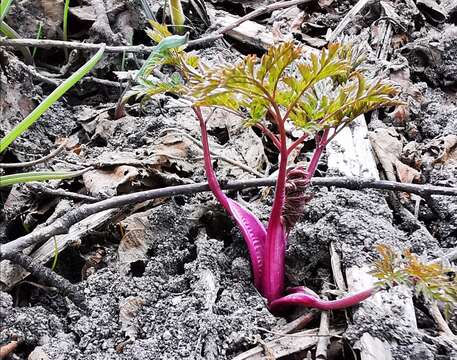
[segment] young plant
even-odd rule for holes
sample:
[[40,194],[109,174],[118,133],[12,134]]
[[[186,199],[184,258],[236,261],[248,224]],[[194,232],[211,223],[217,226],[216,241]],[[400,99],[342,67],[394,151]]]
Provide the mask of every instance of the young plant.
[[[166,83],[149,84],[143,95],[150,96],[162,91],[172,92],[193,99],[192,107],[200,125],[204,155],[204,166],[210,188],[219,202],[235,221],[245,240],[251,260],[255,288],[266,298],[271,312],[279,312],[291,305],[301,305],[326,310],[345,308],[359,303],[380,289],[382,284],[334,301],[322,300],[303,286],[285,289],[285,253],[288,234],[298,219],[308,200],[304,192],[316,170],[320,158],[327,144],[346,126],[359,115],[381,107],[395,106],[400,103],[396,98],[397,88],[383,80],[368,81],[363,66],[362,49],[348,44],[331,44],[320,55],[306,54],[302,48],[288,42],[273,47],[259,60],[254,56],[248,56],[236,65],[227,64],[210,67],[191,59],[185,52],[174,52],[169,62],[176,66],[181,76],[181,81],[177,81],[174,73]],[[213,168],[203,107],[216,107],[224,109],[239,116],[246,127],[255,127],[270,139],[279,152],[279,168],[271,214],[266,228],[254,214],[235,201],[227,197],[221,190]],[[311,138],[315,139],[316,147],[307,168],[288,168],[288,158],[292,151],[304,141]],[[292,126],[301,131],[299,138],[292,141],[287,138],[286,126]],[[158,36],[157,28],[153,34]]]
[[[26,117],[0,140],[0,154],[2,154],[11,143],[37,121],[46,110],[51,106],[93,68],[103,56],[105,45],[79,69],[61,84],[47,97]],[[87,170],[81,171],[55,171],[35,172],[21,173],[3,176],[0,177],[0,187],[10,186],[15,184],[36,181],[43,181],[55,179],[66,179],[75,177],[80,175]]]
[[[20,38],[19,34],[5,22],[3,21],[6,16],[11,5],[13,0],[0,0],[0,33],[1,33],[8,38],[12,39],[16,39]],[[20,47],[20,50],[24,56],[24,60],[26,64],[30,65],[34,63],[32,55],[27,47]]]
[[[40,40],[42,36],[43,26],[43,22],[40,21],[38,25],[36,37],[36,40]],[[32,51],[32,57],[34,58],[36,54],[38,48],[36,47],[34,47]]]
[[56,180],[60,180],[73,178],[81,175],[88,170],[86,169],[79,171],[54,171],[32,172],[22,173],[0,176],[0,188],[9,186],[20,183],[34,182],[39,181]]
[[102,46],[98,52],[79,69],[61,84],[49,95],[25,118],[0,140],[0,154],[4,152],[7,147],[19,136],[37,121],[46,110],[51,106],[72,87],[96,65],[102,57],[106,46]]

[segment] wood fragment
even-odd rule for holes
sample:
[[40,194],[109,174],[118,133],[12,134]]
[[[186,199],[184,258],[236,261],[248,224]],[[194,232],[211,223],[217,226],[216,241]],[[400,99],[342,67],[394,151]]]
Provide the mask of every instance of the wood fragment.
[[345,28],[363,8],[367,5],[370,0],[359,0],[344,17],[337,26],[326,38],[328,42],[334,42],[337,38],[342,32]]
[[[329,326],[330,328],[329,311],[322,311],[321,314],[320,324],[318,334],[319,335],[318,342],[316,347],[315,360],[327,360],[328,347],[330,343],[330,333]],[[328,289],[327,283],[324,283],[323,292]],[[320,297],[324,300],[328,300],[328,298],[325,294]]]
[[335,247],[333,241],[330,245],[331,265],[332,270],[333,278],[337,286],[340,291],[347,292],[347,288],[342,271],[340,255],[336,252]]
[[284,326],[280,329],[280,332],[287,334],[289,333],[293,333],[304,328],[307,325],[316,318],[319,312],[315,309],[311,309],[308,313],[302,315],[296,319],[290,322]]
[[84,294],[77,289],[75,285],[72,284],[67,280],[50,269],[38,263],[34,262],[32,258],[19,252],[8,256],[5,258],[19,265],[31,273],[42,282],[59,290],[62,295],[66,296],[82,309],[86,309],[85,298]]
[[[57,249],[59,253],[65,249],[73,242],[77,241],[88,233],[92,231],[97,227],[101,226],[107,222],[118,214],[118,210],[114,209],[110,209],[94,214],[71,226],[67,235],[58,235],[51,238],[45,243],[31,254],[30,257],[34,264],[45,264],[55,256],[55,244],[57,244]],[[0,271],[0,281],[5,285],[7,289],[10,289],[30,274],[30,270],[25,269],[19,266],[17,267],[6,269],[6,264],[2,262],[0,264],[2,271]],[[16,262],[14,263],[21,265],[20,263]],[[4,257],[8,259],[10,257]]]
[[457,337],[452,331],[448,324],[441,313],[441,312],[436,301],[429,304],[429,307],[430,313],[441,332],[452,341],[453,341],[457,342]]
[[[317,329],[313,329],[294,334],[294,336],[285,336],[266,342],[266,346],[268,346],[275,358],[279,358],[299,352],[312,348],[317,344],[318,337],[317,334]],[[233,360],[265,360],[264,353],[264,348],[260,345],[233,358]]]

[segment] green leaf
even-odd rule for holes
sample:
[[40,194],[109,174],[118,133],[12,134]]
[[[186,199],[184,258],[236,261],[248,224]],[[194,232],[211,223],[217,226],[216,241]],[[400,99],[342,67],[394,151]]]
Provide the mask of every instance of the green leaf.
[[102,57],[105,49],[104,44],[101,49],[78,70],[61,84],[47,97],[24,119],[9,132],[0,142],[0,154],[19,136],[38,120],[43,113],[51,106],[72,87],[94,67]]
[[0,177],[0,187],[4,187],[9,186],[20,183],[34,182],[37,181],[58,180],[67,179],[79,176],[88,171],[88,168],[80,171],[51,171],[35,172],[21,173],[3,176]]

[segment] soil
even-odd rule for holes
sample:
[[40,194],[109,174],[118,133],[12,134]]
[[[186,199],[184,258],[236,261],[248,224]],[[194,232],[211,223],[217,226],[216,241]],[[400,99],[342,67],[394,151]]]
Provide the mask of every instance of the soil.
[[[232,221],[208,192],[194,195],[182,195],[122,209],[121,214],[87,232],[58,255],[55,271],[72,282],[86,297],[87,309],[82,309],[31,275],[11,287],[3,286],[0,292],[0,346],[19,338],[21,343],[10,359],[230,359],[273,338],[287,323],[307,311],[303,310],[284,317],[273,316],[267,309],[266,302],[253,286],[249,258],[241,235]],[[87,186],[82,178],[49,182],[48,186],[91,195],[99,198],[162,186],[205,181],[200,149],[178,133],[164,140],[164,130],[177,128],[198,139],[200,130],[191,110],[181,106],[174,97],[162,95],[151,100],[142,108],[132,103],[127,116],[115,121],[112,117],[120,91],[115,87],[87,81],[78,85],[54,105],[0,157],[1,162],[23,162],[50,153],[63,137],[71,144],[51,161],[25,170],[75,169],[88,164],[111,174],[118,165],[132,166],[142,175],[131,182],[115,178],[109,192]],[[377,259],[376,244],[387,244],[398,250],[408,249],[426,259],[437,259],[457,247],[457,198],[438,196],[421,201],[417,219],[405,219],[395,196],[373,190],[358,191],[314,187],[309,190],[314,196],[290,234],[286,260],[288,286],[304,285],[317,292],[333,281],[329,248],[332,243],[341,257],[343,268],[369,263]],[[396,117],[386,111],[367,116],[369,128],[396,128],[405,147],[401,159],[421,173],[420,183],[457,187],[457,145],[446,150],[444,137],[457,134],[457,29],[451,19],[434,25],[407,0],[398,5],[402,24],[412,35],[400,49],[393,49],[389,57],[377,70],[397,81],[401,72],[403,93],[408,108],[406,117]],[[443,339],[425,303],[416,297],[415,306],[418,330],[403,322],[395,303],[388,314],[373,308],[362,313],[339,311],[332,313],[331,324],[345,324],[342,338],[333,340],[339,350],[328,359],[357,359],[356,345],[365,332],[392,345],[392,359],[457,359],[457,347]],[[52,91],[52,85],[42,83],[25,70],[20,53],[0,47],[0,133],[2,137]],[[209,126],[210,142],[222,154],[268,176],[277,169],[277,156],[259,135],[244,127],[232,116],[216,111]],[[53,213],[61,199],[33,192],[24,184],[1,189],[0,243],[11,241],[45,222]],[[108,17],[110,29],[96,27],[93,20],[70,15],[70,20],[83,25],[73,39],[117,45],[129,43],[128,34],[133,35],[133,43],[150,43],[144,33],[144,16],[138,1],[106,1],[107,12],[120,8]],[[21,35],[34,39],[37,23],[44,21],[46,38],[60,38],[60,15],[50,12],[49,3],[20,0],[13,7],[5,20]],[[342,1],[314,2],[300,30],[311,36],[322,36],[328,27],[334,28],[353,4]],[[237,50],[221,40],[196,51],[206,63],[234,62],[253,49],[231,39]],[[228,193],[244,203],[266,224],[271,206],[273,189],[253,189]],[[375,25],[377,10],[374,4],[371,13],[367,8],[346,31],[370,43],[376,43],[370,31]],[[46,75],[66,64],[64,51],[38,49],[36,67]],[[117,81],[114,71],[121,70],[121,56],[110,54],[96,69],[92,76]],[[211,1],[215,7],[240,15],[267,2]],[[252,174],[219,160],[215,162],[220,180],[249,179]],[[128,222],[135,224],[140,244],[122,244],[124,228]],[[401,207],[415,213],[415,200],[400,196]],[[276,13],[258,21],[271,29],[271,24],[284,15]],[[126,64],[129,69],[136,69],[141,60],[129,55]],[[450,313],[448,324],[457,333],[457,312]],[[328,170],[324,160],[319,169],[319,176],[338,175]],[[81,52],[72,70],[89,57],[89,53]],[[152,2],[152,9],[160,13],[162,1]],[[306,358],[305,353],[289,355],[283,359]],[[200,23],[193,36],[201,37],[204,26]],[[79,200],[70,200],[68,207],[82,206]],[[0,176],[16,171],[0,168]],[[72,7],[90,5],[83,2],[71,3]],[[307,145],[299,156],[306,159]],[[439,157],[447,150],[450,160]],[[397,36],[406,34],[395,27]],[[96,265],[89,262],[98,254]]]

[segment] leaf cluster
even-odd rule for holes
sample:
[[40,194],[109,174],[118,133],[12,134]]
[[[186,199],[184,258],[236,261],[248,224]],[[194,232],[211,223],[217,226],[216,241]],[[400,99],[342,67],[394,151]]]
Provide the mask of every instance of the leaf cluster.
[[349,44],[331,44],[318,55],[314,53],[308,54],[300,47],[290,42],[271,47],[267,53],[258,60],[256,56],[251,55],[246,57],[240,63],[233,65],[221,65],[208,69],[200,81],[191,84],[189,93],[196,99],[196,106],[220,106],[243,114],[247,118],[246,125],[252,126],[263,120],[268,112],[276,118],[282,116],[283,120],[290,119],[296,127],[308,132],[318,131],[330,127],[336,127],[346,124],[361,114],[379,107],[394,105],[398,103],[394,98],[398,91],[393,85],[381,80],[372,82],[368,81],[362,68],[363,56],[359,48]]
[[[260,59],[253,55],[249,55],[236,64],[222,64],[209,67],[202,63],[196,55],[188,54],[182,49],[173,49],[154,65],[173,65],[182,80],[179,86],[177,80],[169,77],[160,86],[156,83],[142,84],[142,87],[136,89],[139,96],[151,96],[163,91],[173,92],[193,99],[196,106],[221,107],[238,114],[245,119],[245,126],[253,126],[265,120],[267,114],[276,121],[292,121],[296,127],[308,133],[315,133],[326,128],[337,128],[345,125],[360,115],[377,108],[396,105],[400,103],[396,98],[398,91],[393,85],[384,80],[369,81],[362,66],[364,61],[363,48],[349,43],[342,44],[336,43],[331,44],[319,54],[306,52],[303,48],[289,41],[272,47]],[[171,34],[166,27],[155,22],[151,22],[153,29],[147,33],[157,43]]]
[[[187,92],[183,83],[191,78],[195,79],[200,76],[197,70],[200,66],[200,60],[198,56],[184,51],[185,46],[171,49],[164,52],[154,54],[148,58],[140,76],[138,78],[138,84],[128,91],[124,100],[128,100],[131,97],[136,97],[137,100],[141,98],[145,100],[155,95],[168,92],[183,95]],[[150,24],[152,28],[146,31],[147,35],[156,43],[159,44],[165,38],[172,36],[166,25],[150,20]],[[150,76],[154,70],[160,68],[166,64],[177,70],[163,76],[163,78],[159,80]]]
[[391,287],[395,285],[405,285],[414,288],[417,295],[430,300],[443,302],[452,305],[457,304],[457,281],[454,272],[446,268],[441,263],[425,263],[420,261],[418,257],[413,254],[408,250],[401,253],[396,252],[391,248],[385,245],[378,245],[377,250],[381,256],[373,265],[373,270],[371,274],[379,279],[378,286],[384,286]]

